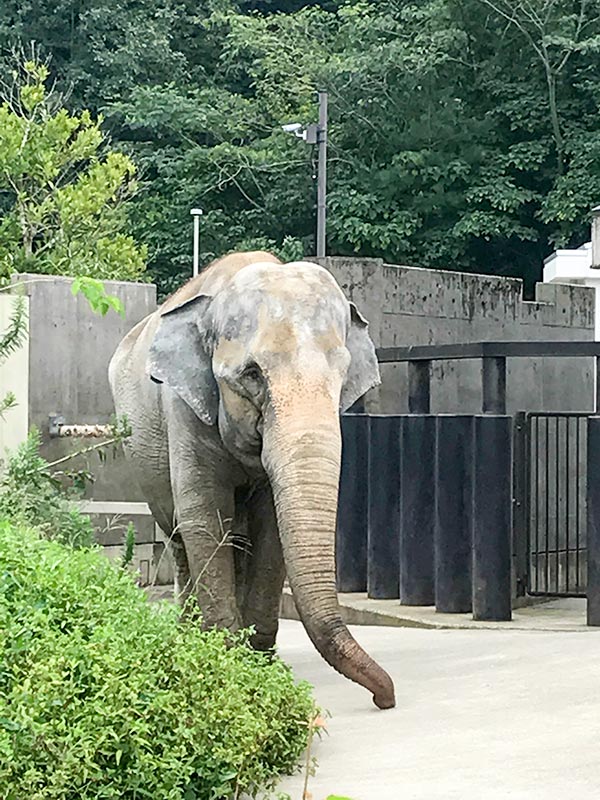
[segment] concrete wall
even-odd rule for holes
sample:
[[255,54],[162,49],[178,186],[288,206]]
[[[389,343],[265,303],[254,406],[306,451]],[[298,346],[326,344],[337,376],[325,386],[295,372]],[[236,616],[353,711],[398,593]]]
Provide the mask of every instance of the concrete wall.
[[[29,426],[35,426],[42,432],[44,457],[53,460],[74,449],[72,440],[50,439],[48,432],[49,414],[61,414],[67,423],[108,423],[114,412],[107,372],[110,359],[122,337],[139,321],[156,308],[156,287],[150,284],[105,281],[106,291],[120,298],[125,308],[125,319],[111,310],[104,318],[92,312],[85,298],[71,294],[72,279],[64,277],[32,275],[19,275],[18,280],[22,282],[29,297],[30,320],[29,369]],[[120,459],[110,460],[107,466],[97,471],[98,477],[89,494],[96,499],[136,500],[124,485],[125,472]]]
[[[122,337],[137,323],[156,308],[156,287],[151,284],[104,281],[107,292],[118,297],[125,307],[125,319],[111,310],[104,318],[92,312],[85,298],[71,294],[72,279],[64,277],[31,275],[19,275],[14,282],[22,282],[29,299],[30,336],[28,349],[29,397],[26,427],[38,427],[42,435],[42,455],[51,461],[90,444],[90,440],[50,438],[48,430],[49,414],[58,414],[64,417],[66,423],[108,423],[114,413],[107,372],[110,359]],[[133,521],[137,531],[135,560],[143,576],[152,578],[164,547],[158,539],[152,517],[140,515],[106,513],[94,516],[98,540],[107,547],[107,554],[120,557],[123,535],[129,521]],[[144,500],[119,449],[114,453],[108,452],[105,463],[95,454],[68,462],[67,467],[74,469],[87,468],[96,477],[85,495],[92,500],[139,501]]]
[[[587,288],[540,284],[536,302],[523,302],[521,281],[510,279],[391,266],[377,260],[330,258],[323,261],[371,323],[371,333],[377,346],[462,342],[499,339],[566,339],[585,340],[594,338],[594,293]],[[13,382],[21,403],[20,423],[11,428],[13,438],[23,438],[27,426],[36,425],[43,434],[43,455],[51,461],[78,447],[73,440],[49,439],[48,415],[61,414],[68,423],[107,423],[114,411],[107,376],[108,363],[120,339],[132,326],[156,308],[156,291],[153,285],[107,282],[107,290],[124,301],[126,319],[112,312],[103,319],[92,313],[85,299],[72,297],[70,278],[24,275],[19,277],[28,295],[30,310],[30,343],[0,376],[1,388]],[[586,361],[549,360],[533,362],[509,362],[509,409],[590,409],[592,404],[592,365]],[[152,582],[158,569],[160,583],[168,579],[171,566],[163,559],[164,543],[149,516],[104,513],[97,515],[98,537],[109,555],[120,556],[123,533],[130,518],[137,528],[136,560],[143,576]],[[480,365],[473,361],[436,365],[432,387],[432,411],[478,412],[481,402]],[[96,455],[71,466],[87,466],[97,477],[87,496],[95,501],[143,501],[120,452],[102,465]],[[382,366],[383,386],[369,397],[369,410],[387,412],[407,411],[406,366]],[[5,327],[8,310],[0,308],[0,331]]]
[[[326,258],[319,261],[334,275],[347,295],[370,321],[371,334],[377,347],[501,340],[594,340],[594,291],[584,287],[538,284],[536,300],[528,303],[522,299],[522,282],[516,279],[388,265],[377,259]],[[541,359],[537,360],[509,360],[507,380],[508,410],[591,410],[593,406],[593,363],[588,359]],[[432,412],[472,413],[481,411],[481,391],[480,362],[441,362],[433,367],[432,393]],[[403,413],[408,411],[406,365],[382,365],[382,386],[367,398],[367,409],[374,412]]]
[[[5,412],[4,417],[0,417],[0,470],[7,450],[11,450],[18,446],[27,437],[28,427],[28,393],[29,389],[28,372],[29,351],[27,338],[22,347],[13,353],[5,360],[0,362],[0,403],[10,391],[15,395],[17,406]],[[8,327],[18,299],[5,293],[0,293],[0,340]],[[28,310],[29,301],[24,299]]]

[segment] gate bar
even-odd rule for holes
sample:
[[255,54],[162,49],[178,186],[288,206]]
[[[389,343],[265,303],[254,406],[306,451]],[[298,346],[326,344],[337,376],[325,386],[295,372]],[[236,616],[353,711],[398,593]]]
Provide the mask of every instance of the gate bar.
[[587,625],[592,626],[600,626],[600,417],[596,416],[588,419],[587,450],[587,559],[588,569],[587,592]]

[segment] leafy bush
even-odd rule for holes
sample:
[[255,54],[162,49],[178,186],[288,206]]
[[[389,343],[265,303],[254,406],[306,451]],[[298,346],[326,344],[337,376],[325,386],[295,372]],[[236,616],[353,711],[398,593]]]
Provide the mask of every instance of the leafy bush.
[[305,745],[313,705],[308,684],[295,685],[288,666],[252,650],[243,635],[232,637],[221,631],[203,632],[197,624],[179,625],[178,609],[168,604],[152,605],[129,577],[94,550],[75,550],[41,538],[31,531],[4,522],[0,524],[0,784],[4,800],[100,800],[105,798],[163,800],[215,800],[269,789],[279,773],[293,770]]
[[39,455],[40,433],[34,429],[25,441],[8,457],[5,470],[0,478],[0,519],[8,520],[26,526],[34,527],[48,538],[52,538],[74,547],[91,546],[93,539],[93,527],[89,517],[80,513],[73,505],[72,500],[79,496],[78,488],[82,488],[81,484],[69,488],[64,485],[51,470],[48,463]]

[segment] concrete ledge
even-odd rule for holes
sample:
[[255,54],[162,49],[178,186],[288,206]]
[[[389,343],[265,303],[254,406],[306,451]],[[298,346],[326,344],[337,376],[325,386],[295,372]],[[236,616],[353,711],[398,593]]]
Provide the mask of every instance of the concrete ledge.
[[[513,610],[513,620],[509,622],[488,622],[474,621],[470,614],[438,614],[433,607],[413,607],[403,606],[396,600],[370,600],[364,593],[340,594],[338,595],[343,621],[349,625],[379,626],[443,630],[457,630],[472,629],[508,631],[586,632],[591,635],[600,633],[600,628],[588,627],[586,623],[586,599],[554,599]],[[282,596],[280,614],[281,619],[300,620],[291,591],[286,585]],[[155,585],[147,589],[151,600],[173,600],[173,585]]]
[[[586,599],[556,599],[513,610],[513,620],[509,622],[485,622],[473,620],[471,614],[438,614],[434,607],[415,607],[403,606],[396,600],[370,600],[365,593],[340,594],[338,595],[343,621],[349,625],[368,625],[448,630],[453,629],[485,629],[508,630],[583,632],[600,632],[599,628],[591,628],[586,625]],[[280,618],[298,620],[299,618],[290,588],[286,587],[282,597]]]

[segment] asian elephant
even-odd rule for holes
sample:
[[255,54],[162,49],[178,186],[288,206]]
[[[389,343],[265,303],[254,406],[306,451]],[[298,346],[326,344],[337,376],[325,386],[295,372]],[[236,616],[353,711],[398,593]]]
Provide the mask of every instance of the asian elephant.
[[156,521],[171,540],[180,602],[192,595],[198,598],[204,625],[230,628],[255,626],[254,647],[272,649],[276,639],[280,598],[286,572],[302,622],[319,653],[339,672],[369,689],[378,708],[391,708],[395,704],[393,683],[387,673],[357,644],[341,619],[336,595],[334,547],[341,446],[339,414],[380,381],[376,357],[364,320],[326,269],[307,261],[284,264],[267,252],[234,253],[215,262],[181,288],[125,336],[111,360],[109,375],[117,413],[128,417],[133,433],[126,443],[126,453]]

